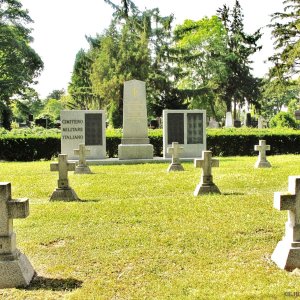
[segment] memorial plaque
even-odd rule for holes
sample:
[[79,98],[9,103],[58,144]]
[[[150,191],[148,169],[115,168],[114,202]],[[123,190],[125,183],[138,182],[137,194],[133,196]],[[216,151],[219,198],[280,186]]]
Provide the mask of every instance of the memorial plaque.
[[90,150],[90,154],[85,158],[90,159],[101,159],[106,157],[105,116],[105,112],[102,110],[62,110],[61,113],[61,154],[67,154],[69,159],[78,159],[78,155],[74,155],[74,150],[79,148],[79,144],[87,145]]
[[184,144],[184,115],[181,113],[172,113],[174,114],[169,114],[167,118],[167,122],[168,138],[168,144],[172,144],[173,142],[177,142],[180,144]]
[[187,116],[187,143],[190,144],[203,144],[203,113],[198,113],[192,114],[188,113]]
[[89,146],[92,145],[101,145],[103,144],[102,139],[102,114],[96,114],[92,113],[90,114],[86,114],[85,117],[85,145]]
[[197,109],[193,110],[163,110],[163,155],[166,159],[171,155],[167,153],[167,149],[171,146],[172,142],[177,142],[183,146],[183,152],[181,157],[186,158],[196,158],[201,157],[202,151],[206,151],[206,110],[200,110]]

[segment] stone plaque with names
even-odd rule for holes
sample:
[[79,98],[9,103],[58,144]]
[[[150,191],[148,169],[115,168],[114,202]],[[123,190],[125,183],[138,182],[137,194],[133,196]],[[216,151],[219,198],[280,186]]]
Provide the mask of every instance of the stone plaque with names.
[[67,154],[69,159],[79,159],[74,153],[74,149],[78,149],[79,144],[84,144],[90,149],[90,153],[87,155],[86,159],[102,159],[106,157],[106,147],[105,124],[105,112],[102,110],[62,110],[61,113],[61,154]]
[[184,144],[184,115],[181,113],[176,113],[168,115],[168,121],[167,119],[168,124],[167,128],[168,132],[168,144],[173,144],[171,143],[175,141],[178,142],[180,144]]
[[103,130],[102,125],[102,119],[103,115],[101,114],[91,113],[89,114],[85,114],[85,145],[89,146],[92,145],[101,145],[103,144],[102,133]]
[[182,158],[198,158],[202,156],[202,151],[206,150],[206,110],[201,110],[196,109],[194,110],[163,110],[163,154],[164,158],[168,158],[171,156],[167,152],[167,148],[171,146],[173,142],[177,142],[183,146],[183,152],[181,155]]

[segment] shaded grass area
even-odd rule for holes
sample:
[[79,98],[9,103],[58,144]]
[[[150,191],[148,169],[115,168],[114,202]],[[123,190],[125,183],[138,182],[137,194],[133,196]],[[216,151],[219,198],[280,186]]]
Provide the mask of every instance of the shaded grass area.
[[109,166],[91,166],[92,175],[77,175],[70,172],[70,183],[82,202],[49,202],[49,198],[56,185],[58,173],[49,171],[49,162],[15,163],[0,163],[0,181],[11,181],[13,197],[30,197],[30,216],[25,220],[14,220],[18,248],[28,256],[38,275],[28,288],[0,290],[0,296],[4,299],[258,299],[284,299],[285,293],[300,291],[300,278],[277,268],[269,258],[284,233],[284,224],[287,217],[285,212],[279,212],[273,209],[273,192],[286,191],[288,175],[300,175],[300,155],[268,156],[273,169],[254,169],[255,157],[234,157],[220,158],[220,168],[213,168],[214,181],[223,194],[193,197],[193,192],[199,181],[200,170],[193,167],[192,163],[184,163],[185,172],[166,173],[167,164],[157,164]]

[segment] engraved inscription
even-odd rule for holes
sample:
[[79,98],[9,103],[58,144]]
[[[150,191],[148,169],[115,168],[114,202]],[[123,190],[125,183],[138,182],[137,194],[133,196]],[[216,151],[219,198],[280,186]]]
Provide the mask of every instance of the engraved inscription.
[[85,145],[103,145],[102,136],[102,114],[98,113],[90,113],[85,115]]
[[168,114],[167,120],[168,136],[168,144],[172,144],[172,142],[177,142],[180,144],[184,144],[184,114],[182,113],[171,113],[173,114]]

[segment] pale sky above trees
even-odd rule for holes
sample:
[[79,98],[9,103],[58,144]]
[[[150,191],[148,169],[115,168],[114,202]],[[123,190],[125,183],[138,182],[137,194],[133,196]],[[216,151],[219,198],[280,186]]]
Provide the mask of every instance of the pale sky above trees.
[[[31,35],[35,38],[32,46],[41,57],[45,65],[44,70],[39,79],[39,84],[35,87],[42,98],[46,97],[53,89],[66,89],[71,76],[76,53],[82,48],[86,48],[88,45],[85,39],[85,35],[89,35],[94,36],[107,28],[112,17],[112,8],[102,0],[45,0],[41,1],[33,0],[21,0],[23,7],[29,10],[29,14],[35,23],[30,25],[34,29]],[[169,0],[135,0],[134,2],[142,11],[145,7],[150,8],[158,7],[161,11],[161,15],[168,15],[173,13],[175,16],[175,23],[181,23],[186,19],[198,20],[206,16],[211,16],[216,14],[217,9],[221,7],[225,4],[233,7],[235,0],[210,0],[206,1],[200,0],[171,1]],[[270,14],[283,10],[282,0],[239,0],[243,10],[244,16],[245,32],[252,33],[261,27],[263,27],[270,23]],[[255,76],[262,76],[267,72],[268,66],[264,61],[272,54],[273,48],[270,34],[270,30],[266,28],[262,30],[265,33],[261,41],[263,48],[260,52],[253,57],[255,62],[253,66]],[[120,3],[120,0],[115,0],[116,5]]]

